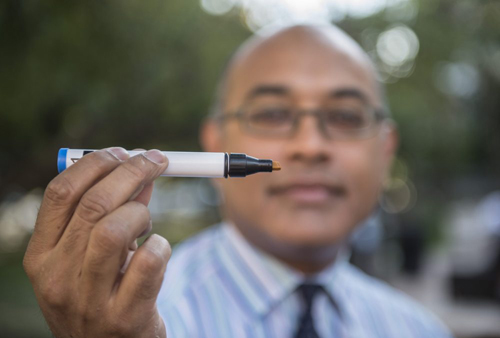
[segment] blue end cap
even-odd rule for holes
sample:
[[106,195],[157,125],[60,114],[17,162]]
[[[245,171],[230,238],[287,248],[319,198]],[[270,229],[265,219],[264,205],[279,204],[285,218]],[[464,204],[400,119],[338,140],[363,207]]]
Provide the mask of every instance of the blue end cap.
[[58,172],[60,173],[66,169],[66,164],[67,152],[69,148],[61,148],[58,153],[58,162],[57,160]]

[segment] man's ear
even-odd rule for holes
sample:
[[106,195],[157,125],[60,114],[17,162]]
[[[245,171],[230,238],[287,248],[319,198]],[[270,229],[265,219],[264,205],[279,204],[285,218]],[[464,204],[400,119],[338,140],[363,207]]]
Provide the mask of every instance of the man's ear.
[[212,120],[210,119],[206,119],[201,126],[199,138],[200,138],[200,143],[203,150],[209,152],[222,152],[223,150],[222,137],[222,133],[221,126]]

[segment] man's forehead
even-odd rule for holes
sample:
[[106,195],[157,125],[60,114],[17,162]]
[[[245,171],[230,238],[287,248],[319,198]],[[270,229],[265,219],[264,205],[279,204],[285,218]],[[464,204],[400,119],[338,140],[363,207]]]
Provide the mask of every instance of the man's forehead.
[[[375,71],[367,55],[354,40],[334,26],[295,26],[264,37],[255,37],[241,47],[235,55],[228,70],[227,79],[227,94],[232,97],[236,89],[253,90],[252,85],[281,84],[294,85],[294,80],[300,78],[301,86],[321,89],[322,81],[330,83],[333,77],[340,77],[339,81],[343,86],[352,87],[362,82],[366,88],[376,88]],[[324,89],[331,90],[327,83]]]
[[302,25],[285,28],[271,33],[261,35],[255,35],[248,40],[237,50],[232,59],[229,66],[229,71],[262,56],[267,56],[271,54],[282,54],[281,50],[288,52],[291,50],[298,52],[316,52],[320,49],[324,53],[343,55],[358,63],[360,67],[372,69],[372,64],[368,56],[354,40],[344,32],[335,26],[331,25]]

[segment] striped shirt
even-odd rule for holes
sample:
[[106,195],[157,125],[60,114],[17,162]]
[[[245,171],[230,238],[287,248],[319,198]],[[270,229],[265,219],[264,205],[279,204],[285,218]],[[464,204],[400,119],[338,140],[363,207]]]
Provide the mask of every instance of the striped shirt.
[[[267,254],[250,245],[232,225],[222,224],[211,228],[177,246],[169,263],[163,286],[158,299],[158,307],[167,327],[167,337],[172,338],[193,337],[242,338],[277,337],[289,338],[294,336],[304,306],[301,295],[296,292],[297,286],[305,281],[303,276]],[[451,337],[450,333],[429,313],[402,293],[363,273],[345,260],[339,260],[313,278],[313,282],[320,284],[325,289],[316,296],[312,310],[315,327],[320,337],[383,338],[417,338],[427,337],[438,338]]]

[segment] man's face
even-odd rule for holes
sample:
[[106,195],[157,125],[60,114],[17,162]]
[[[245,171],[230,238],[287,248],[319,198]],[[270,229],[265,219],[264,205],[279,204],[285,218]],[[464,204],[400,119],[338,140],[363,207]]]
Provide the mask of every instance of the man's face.
[[[375,205],[381,184],[391,161],[396,142],[392,130],[380,128],[375,136],[363,139],[339,139],[334,136],[328,138],[322,133],[314,116],[308,115],[302,117],[295,133],[288,137],[270,137],[253,134],[241,129],[237,119],[227,119],[222,127],[206,128],[206,150],[244,153],[260,158],[279,161],[282,168],[280,172],[256,174],[242,179],[236,178],[216,181],[224,197],[224,216],[234,223],[244,235],[257,245],[271,250],[275,247],[323,247],[338,243],[345,239],[351,230],[371,213]],[[381,104],[372,73],[353,58],[332,48],[328,45],[309,43],[295,45],[286,41],[267,43],[251,52],[233,67],[228,78],[224,113],[237,111],[244,105],[252,104],[291,105],[299,109],[312,110],[328,105],[342,104],[361,105],[363,98],[371,107],[380,108]]]

